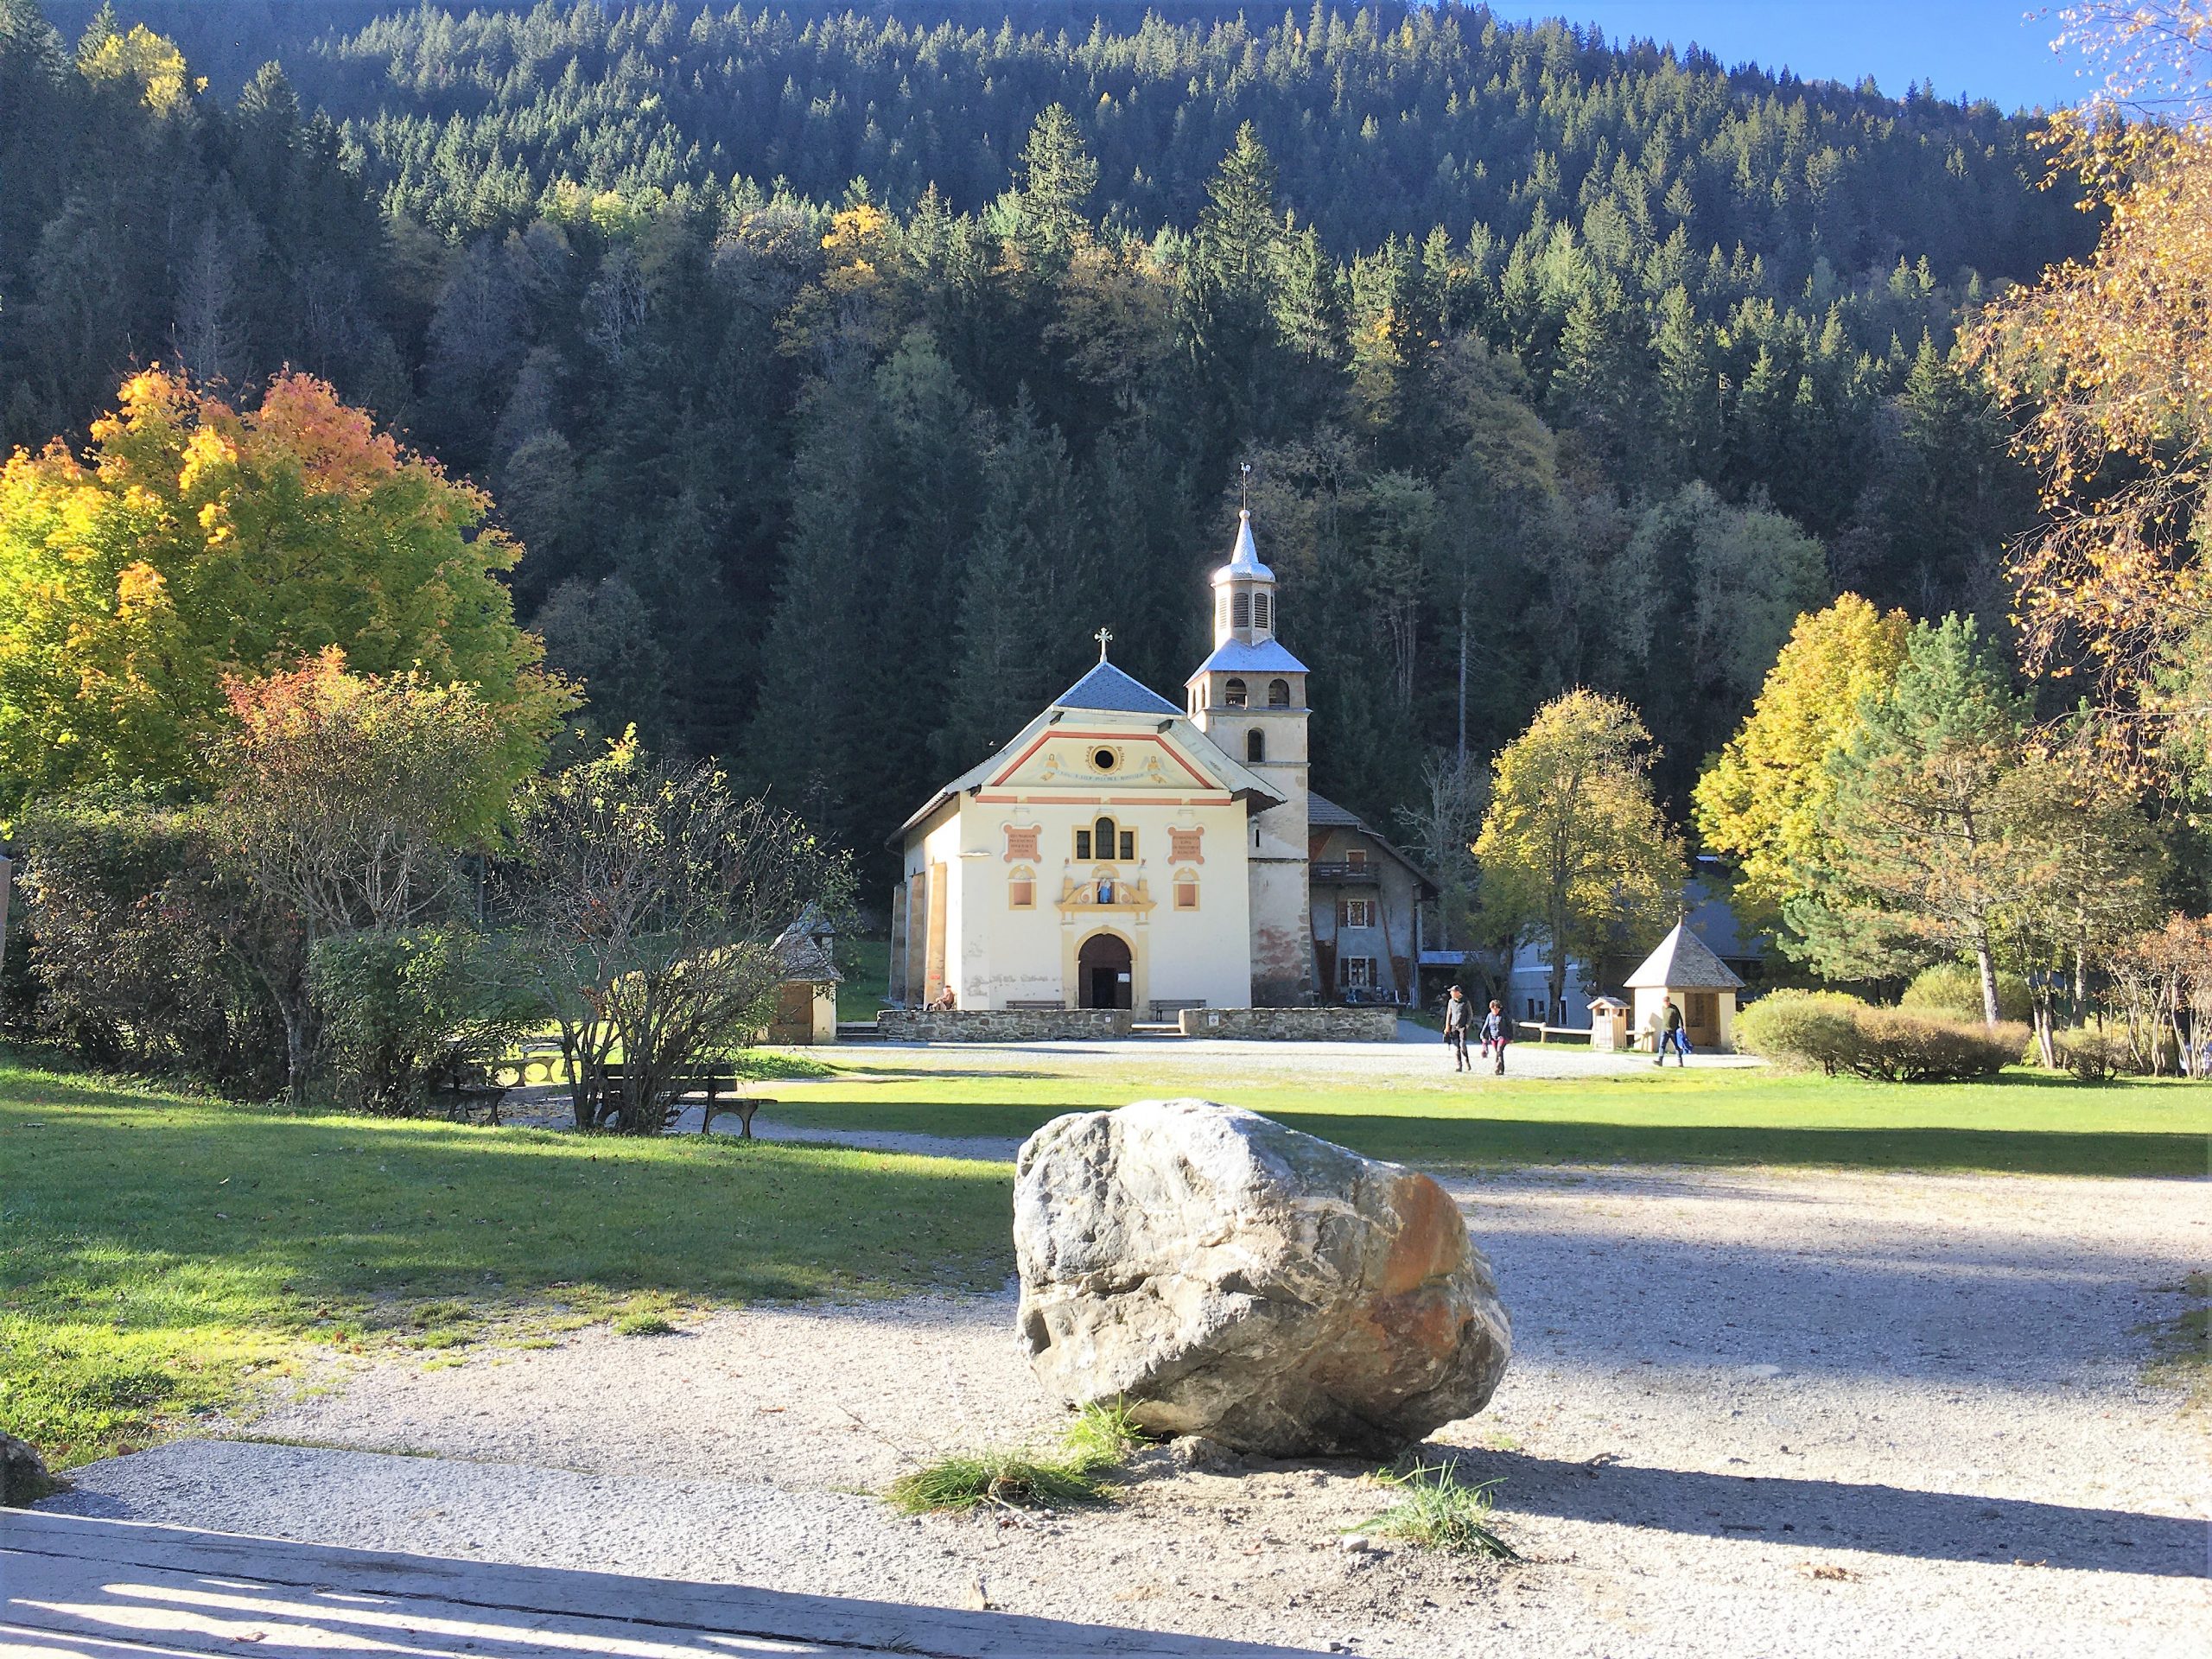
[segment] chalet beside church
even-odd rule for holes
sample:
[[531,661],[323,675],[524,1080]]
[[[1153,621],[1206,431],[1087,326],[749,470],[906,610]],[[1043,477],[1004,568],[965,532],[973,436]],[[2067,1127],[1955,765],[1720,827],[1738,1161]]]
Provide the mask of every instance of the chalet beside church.
[[1279,640],[1276,577],[1257,557],[1249,512],[1243,514],[1230,562],[1212,575],[1214,649],[1190,676],[1180,707],[1142,685],[1109,661],[1103,630],[1099,664],[1034,717],[1000,751],[942,787],[902,827],[903,877],[893,897],[891,998],[911,1007],[950,1001],[961,1009],[1123,1008],[1158,1020],[1190,1007],[1278,1007],[1410,990],[1418,953],[1418,901],[1433,885],[1353,816],[1312,796],[1308,785],[1307,667]]

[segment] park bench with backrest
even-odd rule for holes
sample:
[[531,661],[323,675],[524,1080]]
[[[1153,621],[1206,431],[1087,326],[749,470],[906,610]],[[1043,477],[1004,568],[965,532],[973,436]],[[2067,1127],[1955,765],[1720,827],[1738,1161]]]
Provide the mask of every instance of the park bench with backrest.
[[[774,1100],[740,1094],[741,1081],[733,1065],[709,1065],[695,1069],[674,1080],[676,1096],[679,1100],[695,1095],[705,1096],[700,1134],[710,1134],[715,1118],[724,1114],[734,1114],[741,1121],[741,1138],[753,1138],[753,1117],[761,1106],[776,1104]],[[620,1096],[626,1085],[626,1071],[622,1065],[612,1064],[601,1068],[602,1096]]]

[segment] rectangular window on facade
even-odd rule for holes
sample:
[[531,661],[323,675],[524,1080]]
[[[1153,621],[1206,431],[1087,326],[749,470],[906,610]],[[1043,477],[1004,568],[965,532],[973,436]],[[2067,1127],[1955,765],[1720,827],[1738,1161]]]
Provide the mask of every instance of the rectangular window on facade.
[[1118,832],[1118,855],[1121,861],[1133,861],[1136,856],[1135,849],[1136,837],[1135,831],[1124,830]]
[[1344,902],[1344,925],[1349,927],[1366,928],[1375,925],[1375,901],[1369,899],[1349,899]]
[[1368,853],[1365,849],[1355,848],[1348,850],[1346,854],[1346,862],[1354,867],[1364,867],[1368,861]]
[[1364,988],[1372,987],[1376,983],[1376,962],[1371,957],[1339,957],[1339,982],[1344,988]]
[[1174,906],[1179,910],[1195,910],[1198,907],[1198,886],[1194,880],[1182,880],[1174,883]]
[[1074,857],[1080,861],[1087,861],[1092,859],[1092,831],[1087,829],[1076,830],[1074,836],[1075,848]]

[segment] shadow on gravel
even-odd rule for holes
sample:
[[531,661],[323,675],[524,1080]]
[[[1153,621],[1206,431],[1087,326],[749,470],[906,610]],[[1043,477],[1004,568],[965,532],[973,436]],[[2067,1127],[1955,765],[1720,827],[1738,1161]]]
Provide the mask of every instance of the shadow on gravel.
[[1814,1479],[1728,1476],[1608,1463],[1573,1463],[1501,1452],[1466,1449],[1457,1453],[1463,1477],[1502,1480],[1500,1510],[1713,1537],[1732,1537],[1936,1560],[2031,1565],[2062,1569],[2165,1577],[2195,1577],[2203,1573],[2206,1529],[2202,1521],[2109,1510]]

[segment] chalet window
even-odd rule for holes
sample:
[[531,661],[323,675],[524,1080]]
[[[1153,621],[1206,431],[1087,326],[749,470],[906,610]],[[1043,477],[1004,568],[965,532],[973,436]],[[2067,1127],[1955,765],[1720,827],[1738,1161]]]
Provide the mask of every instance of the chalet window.
[[1194,872],[1183,871],[1177,874],[1173,885],[1173,903],[1176,910],[1196,910],[1198,906],[1198,891],[1197,877]]
[[1375,925],[1375,901],[1364,899],[1345,899],[1343,904],[1343,925],[1348,927],[1366,928]]
[[1078,861],[1090,861],[1093,856],[1093,833],[1088,830],[1078,830],[1074,832],[1074,857]]
[[1251,598],[1249,594],[1240,592],[1235,594],[1232,602],[1232,626],[1237,628],[1249,628],[1252,623]]
[[1369,856],[1367,849],[1361,848],[1356,848],[1346,850],[1346,862],[1351,866],[1363,868],[1367,864]]
[[1254,594],[1254,623],[1258,629],[1264,631],[1271,628],[1271,597],[1263,592]]
[[1122,861],[1134,861],[1136,857],[1136,835],[1135,831],[1124,830],[1118,833],[1118,857]]
[[1268,707],[1283,709],[1290,707],[1290,690],[1287,679],[1277,677],[1270,681],[1268,695]]
[[1340,986],[1345,988],[1363,988],[1373,987],[1376,982],[1376,962],[1370,957],[1338,957],[1338,980]]
[[1246,739],[1247,761],[1253,764],[1264,763],[1266,757],[1265,736],[1262,731],[1255,729],[1248,732]]
[[1010,907],[1015,909],[1028,909],[1035,907],[1035,883],[1033,872],[1027,867],[1018,867],[1010,872],[1008,893]]
[[1230,677],[1224,683],[1224,700],[1226,706],[1232,708],[1243,708],[1248,706],[1248,689],[1245,682],[1240,677]]

